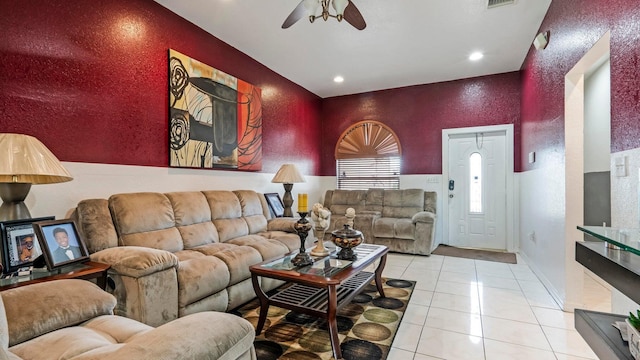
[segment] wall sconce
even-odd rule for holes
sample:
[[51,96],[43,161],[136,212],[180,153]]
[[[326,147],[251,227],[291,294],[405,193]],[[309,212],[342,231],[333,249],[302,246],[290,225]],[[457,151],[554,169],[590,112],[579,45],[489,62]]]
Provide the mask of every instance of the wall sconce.
[[541,32],[537,34],[533,42],[534,47],[538,50],[542,50],[546,48],[548,44],[550,36],[550,31],[545,31],[547,32]]
[[293,198],[291,194],[293,183],[302,183],[306,182],[305,178],[302,176],[294,164],[283,164],[273,178],[271,183],[283,183],[285,191],[283,198],[284,212],[284,217],[293,217],[293,213],[291,209],[293,202]]
[[2,157],[0,164],[0,197],[3,202],[0,208],[0,220],[29,219],[31,215],[24,201],[28,194],[32,184],[42,184],[66,182],[72,180],[73,178],[46,146],[34,137],[28,135],[7,133],[1,133],[0,138],[0,153]]

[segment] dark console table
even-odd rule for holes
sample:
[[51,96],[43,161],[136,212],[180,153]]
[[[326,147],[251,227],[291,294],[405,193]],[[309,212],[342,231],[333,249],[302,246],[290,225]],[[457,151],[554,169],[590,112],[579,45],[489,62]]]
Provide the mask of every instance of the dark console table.
[[[576,242],[576,261],[588,269],[635,302],[640,304],[640,248],[638,248],[640,236],[640,229],[620,229],[591,226],[578,226],[578,229],[588,235],[583,242]],[[623,321],[627,316],[575,309],[575,327],[596,354],[602,359],[633,359],[629,351],[627,343],[623,341],[618,331],[611,324],[615,321]]]

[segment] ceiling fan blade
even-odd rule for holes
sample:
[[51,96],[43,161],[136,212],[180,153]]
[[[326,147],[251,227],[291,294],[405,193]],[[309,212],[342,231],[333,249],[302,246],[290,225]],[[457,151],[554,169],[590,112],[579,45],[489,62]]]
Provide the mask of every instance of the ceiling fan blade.
[[366,27],[366,23],[360,12],[352,1],[349,1],[349,3],[345,9],[343,17],[346,21],[357,29],[362,30]]
[[302,0],[298,5],[289,15],[285,20],[281,27],[284,29],[288,28],[291,26],[299,20],[307,15],[307,11],[304,4],[306,0]]

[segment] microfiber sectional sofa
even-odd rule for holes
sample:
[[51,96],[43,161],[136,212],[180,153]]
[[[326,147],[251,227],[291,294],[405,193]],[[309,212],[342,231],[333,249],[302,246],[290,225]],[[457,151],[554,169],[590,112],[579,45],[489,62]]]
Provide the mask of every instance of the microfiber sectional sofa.
[[96,360],[100,359],[119,360],[174,360],[179,359],[202,360],[256,360],[256,353],[253,344],[256,332],[250,322],[231,314],[209,311],[185,316],[155,328],[125,317],[112,315],[116,302],[114,297],[88,281],[76,279],[66,279],[38,283],[6,290],[0,293],[0,360]]
[[354,220],[354,228],[362,232],[367,243],[386,245],[390,251],[411,254],[430,255],[435,246],[435,230],[437,193],[420,189],[405,189],[399,190],[377,189],[367,190],[328,190],[325,194],[323,206],[332,212],[330,230],[325,233],[325,240],[330,240],[331,231],[342,228],[347,221],[345,215],[347,208],[353,208],[357,214]]
[[[234,191],[205,191],[158,193],[130,193],[113,195],[106,199],[90,199],[81,201],[74,210],[73,217],[94,261],[110,264],[108,289],[117,299],[115,313],[153,326],[157,326],[187,315],[203,311],[228,311],[256,297],[251,282],[248,266],[280,256],[300,248],[300,239],[293,231],[293,218],[272,219],[263,195],[251,190]],[[265,291],[279,286],[282,282],[266,279],[261,284]]]

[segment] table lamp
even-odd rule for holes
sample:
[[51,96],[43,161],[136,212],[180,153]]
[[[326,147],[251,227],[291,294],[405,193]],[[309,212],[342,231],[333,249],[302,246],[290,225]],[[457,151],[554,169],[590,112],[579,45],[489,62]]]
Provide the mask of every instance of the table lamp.
[[284,212],[284,217],[293,217],[293,213],[291,209],[293,202],[293,198],[291,194],[293,183],[302,183],[306,182],[305,178],[302,176],[294,164],[283,164],[273,178],[271,183],[283,183],[285,191],[283,198]]
[[28,135],[7,133],[0,133],[0,197],[3,202],[0,208],[0,221],[8,220],[29,219],[31,215],[24,201],[28,194],[32,184],[42,184],[66,182],[73,179],[69,172],[65,169],[57,158],[50,151],[47,147],[34,137]]

